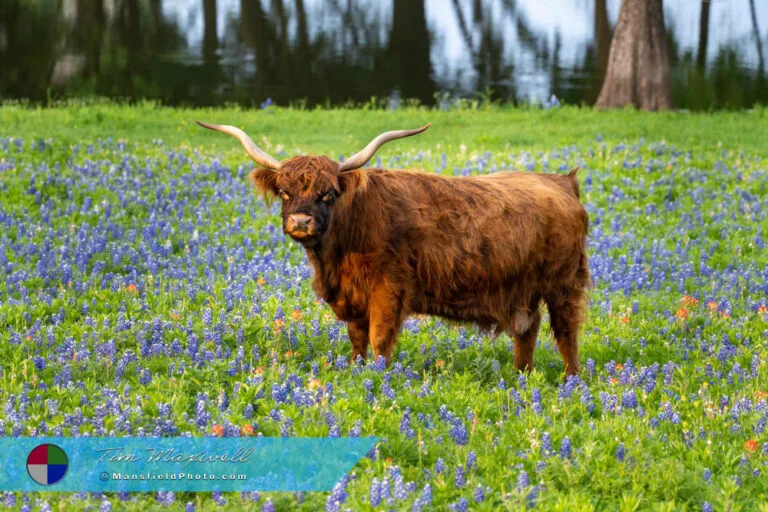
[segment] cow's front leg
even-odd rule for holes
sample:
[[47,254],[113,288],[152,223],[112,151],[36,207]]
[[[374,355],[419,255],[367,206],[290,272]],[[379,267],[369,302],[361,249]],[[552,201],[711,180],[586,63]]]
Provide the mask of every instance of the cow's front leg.
[[375,359],[382,355],[389,366],[393,348],[396,342],[396,337],[401,327],[404,313],[403,294],[400,290],[396,289],[389,283],[383,282],[374,287],[369,300],[369,337],[372,345]]
[[364,361],[367,357],[369,342],[369,323],[368,319],[361,319],[359,320],[352,320],[347,323],[349,337],[352,345],[351,363],[355,364],[359,355]]

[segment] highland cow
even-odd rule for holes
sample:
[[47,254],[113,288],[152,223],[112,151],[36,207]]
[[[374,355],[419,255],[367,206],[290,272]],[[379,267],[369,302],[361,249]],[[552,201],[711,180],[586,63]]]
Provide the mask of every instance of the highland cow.
[[507,333],[514,338],[514,361],[519,370],[533,369],[533,356],[541,319],[540,304],[546,302],[552,330],[569,376],[579,371],[577,335],[585,314],[586,290],[590,283],[586,251],[588,217],[580,201],[576,169],[565,175],[518,172],[500,172],[482,176],[452,177],[403,170],[361,169],[381,145],[389,141],[421,133],[429,127],[383,133],[357,154],[340,163],[323,156],[297,156],[281,162],[260,150],[244,132],[231,126],[198,124],[236,137],[253,160],[262,167],[250,172],[250,181],[265,194],[281,198],[283,231],[303,246],[314,270],[313,289],[347,325],[352,347],[352,360],[367,357],[369,343],[376,357],[382,356],[389,362],[403,320],[413,314],[435,315],[454,321],[473,322],[484,329]]

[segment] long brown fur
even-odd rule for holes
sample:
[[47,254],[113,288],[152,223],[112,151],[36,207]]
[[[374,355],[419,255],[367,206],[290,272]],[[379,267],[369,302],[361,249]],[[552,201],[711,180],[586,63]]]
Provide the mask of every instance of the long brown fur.
[[338,164],[325,157],[297,157],[283,163],[278,174],[265,169],[253,171],[251,180],[267,193],[290,191],[308,199],[334,190],[338,195],[328,215],[326,232],[316,244],[305,247],[314,272],[313,289],[348,326],[353,347],[351,359],[366,358],[369,344],[376,356],[382,355],[389,361],[402,321],[412,314],[427,314],[477,324],[483,328],[507,333],[515,338],[515,365],[522,370],[533,369],[533,354],[540,321],[540,303],[546,302],[553,331],[569,375],[579,371],[577,334],[584,317],[585,289],[590,283],[585,244],[589,220],[580,200],[575,171],[565,175],[508,172],[468,177],[450,177],[405,170],[365,169],[338,173]]

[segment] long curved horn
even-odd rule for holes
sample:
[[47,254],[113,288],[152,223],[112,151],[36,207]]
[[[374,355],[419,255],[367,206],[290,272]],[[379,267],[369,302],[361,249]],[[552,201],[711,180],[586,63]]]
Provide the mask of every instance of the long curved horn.
[[374,139],[361,151],[351,157],[340,164],[339,172],[353,170],[361,167],[370,160],[379,148],[384,144],[393,140],[418,134],[424,131],[430,127],[430,122],[424,126],[420,128],[409,130],[396,130],[383,133]]
[[258,148],[252,139],[244,132],[236,127],[225,125],[219,125],[209,124],[198,121],[195,121],[202,127],[228,134],[238,139],[249,156],[255,162],[263,167],[274,170],[278,170],[282,166],[280,162],[270,155]]

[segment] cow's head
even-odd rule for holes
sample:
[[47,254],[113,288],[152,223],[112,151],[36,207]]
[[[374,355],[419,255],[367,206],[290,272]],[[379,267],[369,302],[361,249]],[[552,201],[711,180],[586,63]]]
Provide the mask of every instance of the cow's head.
[[265,194],[281,198],[282,204],[283,231],[306,247],[313,247],[320,241],[327,230],[332,210],[336,201],[346,190],[344,173],[362,167],[371,159],[380,146],[392,140],[421,133],[428,128],[429,124],[417,129],[391,131],[381,134],[368,144],[363,150],[341,163],[336,162],[324,156],[297,156],[281,162],[259,149],[248,135],[240,129],[225,125],[211,125],[197,121],[201,126],[231,135],[238,139],[250,157],[261,167],[252,171],[249,175],[251,182]]

